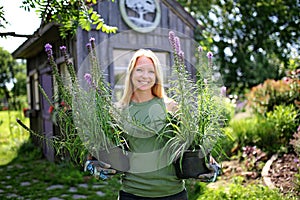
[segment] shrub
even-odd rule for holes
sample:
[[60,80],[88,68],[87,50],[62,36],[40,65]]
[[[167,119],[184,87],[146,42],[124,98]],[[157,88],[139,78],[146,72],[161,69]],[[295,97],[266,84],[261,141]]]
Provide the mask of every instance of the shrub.
[[230,121],[229,126],[227,129],[226,133],[230,134],[233,140],[241,147],[249,145],[250,146],[255,146],[260,138],[258,137],[256,128],[258,123],[258,119],[254,116],[255,117],[250,117],[239,119],[234,119]]
[[285,106],[281,105],[275,107],[275,110],[267,113],[266,116],[256,115],[246,118],[238,119],[234,119],[230,121],[229,125],[226,129],[225,133],[230,136],[231,140],[224,141],[225,148],[229,153],[230,145],[234,145],[239,147],[252,146],[256,146],[266,152],[271,153],[275,153],[286,149],[291,138],[295,130],[298,123],[297,117],[297,113],[296,109],[293,105]]
[[292,137],[298,125],[297,114],[296,108],[292,105],[284,106],[285,105],[280,105],[275,107],[274,111],[268,112],[267,115],[267,121],[272,125],[274,134],[278,137],[279,141],[275,141],[278,142],[283,146],[287,145]]
[[286,77],[281,80],[277,80],[268,79],[262,84],[260,84],[252,88],[250,92],[246,96],[248,100],[248,104],[253,110],[255,112],[259,113],[263,115],[270,111],[274,110],[277,105],[284,105],[295,104],[299,109],[300,103],[300,98],[299,94],[300,88],[300,81],[298,75],[300,71],[299,70],[295,71],[288,72],[288,77]]

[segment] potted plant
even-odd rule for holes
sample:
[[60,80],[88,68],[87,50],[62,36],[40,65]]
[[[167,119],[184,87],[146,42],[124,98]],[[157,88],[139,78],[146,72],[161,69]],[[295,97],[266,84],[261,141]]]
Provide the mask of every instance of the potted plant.
[[213,54],[210,52],[207,53],[207,62],[203,62],[203,51],[200,46],[197,53],[198,63],[195,67],[197,71],[196,76],[196,80],[191,78],[190,73],[186,70],[184,54],[180,47],[180,39],[170,30],[169,38],[173,51],[174,63],[172,76],[168,95],[178,103],[178,107],[177,111],[169,115],[169,124],[167,129],[171,131],[171,136],[167,141],[164,150],[168,152],[170,156],[169,161],[175,164],[177,175],[181,178],[196,178],[201,174],[211,171],[207,167],[207,163],[210,162],[212,152],[220,154],[222,150],[218,144],[220,139],[224,136],[222,127],[225,121],[223,105],[224,88],[214,76],[212,60]]

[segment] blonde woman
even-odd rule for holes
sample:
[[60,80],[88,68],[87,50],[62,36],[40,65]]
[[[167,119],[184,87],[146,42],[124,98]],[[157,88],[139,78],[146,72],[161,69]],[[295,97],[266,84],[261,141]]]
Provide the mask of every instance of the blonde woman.
[[183,180],[178,179],[173,165],[168,165],[164,158],[160,153],[164,143],[162,140],[158,140],[156,133],[160,133],[166,125],[166,115],[168,111],[173,112],[176,108],[176,103],[165,96],[163,85],[163,78],[159,61],[155,54],[151,50],[139,49],[133,56],[128,66],[125,82],[125,88],[121,100],[116,104],[121,108],[135,121],[147,128],[145,129],[138,129],[133,126],[126,127],[128,133],[125,137],[128,142],[131,154],[130,159],[130,170],[122,175],[122,187],[119,193],[119,200],[151,199],[170,200],[187,200],[187,194]]

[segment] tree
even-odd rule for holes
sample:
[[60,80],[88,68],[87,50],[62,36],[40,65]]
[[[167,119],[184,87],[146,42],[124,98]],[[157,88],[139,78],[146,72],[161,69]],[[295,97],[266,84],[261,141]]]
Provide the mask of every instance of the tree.
[[26,87],[26,76],[27,78],[26,71],[26,65],[22,62],[16,62],[16,65],[14,67],[14,84],[12,90],[15,96],[22,96],[27,94]]
[[300,8],[299,1],[295,0],[264,0],[246,1],[248,0],[222,1],[212,0],[208,1],[186,0],[178,0],[189,12],[194,13],[194,17],[201,22],[203,29],[197,31],[197,38],[201,45],[208,46],[212,49],[214,49],[225,86],[233,92],[240,92],[245,89],[261,83],[267,78],[280,79],[283,75],[281,72],[288,68],[289,60],[291,57],[291,47],[295,48],[297,53],[300,49],[300,31],[299,27],[300,19]]
[[[54,22],[60,24],[60,33],[63,38],[70,34],[75,34],[78,27],[80,27],[85,30],[89,31],[93,25],[97,29],[95,30],[100,30],[106,33],[114,33],[117,31],[117,27],[113,27],[106,24],[101,16],[98,12],[94,10],[93,6],[97,4],[98,0],[23,0],[21,7],[28,11],[34,9],[38,12],[42,22],[41,26],[50,22]],[[23,35],[12,32],[4,33],[6,32],[0,33],[0,37],[12,36],[19,37],[33,37],[30,35]],[[0,27],[5,28],[5,25],[7,22],[4,15],[3,7],[0,6]]]
[[13,71],[13,67],[16,63],[9,52],[0,47],[0,88],[1,92],[0,93],[4,94],[6,99],[9,100],[10,98],[9,90],[7,86],[13,79],[14,75]]

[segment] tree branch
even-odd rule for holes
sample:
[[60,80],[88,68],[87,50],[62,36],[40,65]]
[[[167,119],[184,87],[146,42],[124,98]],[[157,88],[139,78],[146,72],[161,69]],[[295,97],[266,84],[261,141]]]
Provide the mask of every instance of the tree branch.
[[14,32],[0,32],[0,37],[2,37],[0,38],[9,36],[18,37],[24,37],[29,38],[36,37],[36,35],[34,34],[27,35],[25,34],[18,34]]

